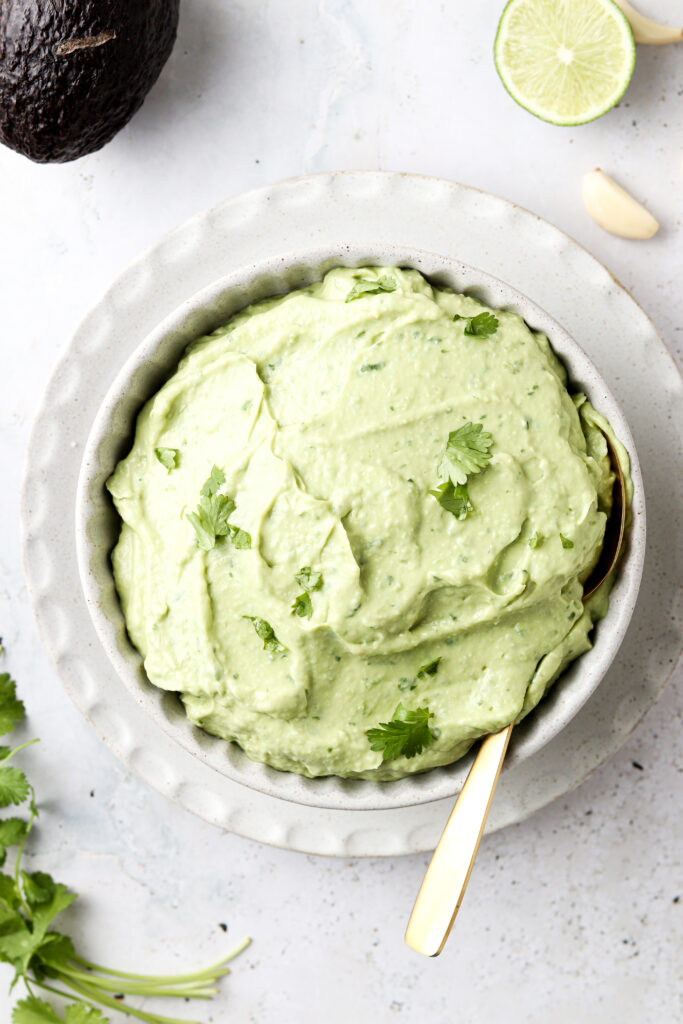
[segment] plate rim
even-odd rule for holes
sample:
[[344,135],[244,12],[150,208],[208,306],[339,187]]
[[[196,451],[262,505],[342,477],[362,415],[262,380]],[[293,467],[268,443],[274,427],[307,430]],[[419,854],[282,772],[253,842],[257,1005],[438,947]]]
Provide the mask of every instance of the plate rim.
[[[51,392],[76,352],[85,345],[86,335],[95,325],[98,313],[135,274],[168,246],[198,226],[214,220],[227,210],[268,198],[284,190],[313,183],[324,184],[329,188],[341,180],[348,182],[369,178],[384,183],[392,182],[427,183],[453,195],[478,196],[493,201],[501,215],[521,213],[554,234],[554,241],[563,240],[608,275],[641,316],[649,334],[657,339],[661,352],[666,353],[680,384],[680,373],[671,353],[647,314],[626,289],[603,264],[567,234],[537,215],[510,201],[476,188],[432,176],[386,171],[335,171],[289,178],[270,186],[260,187],[223,201],[195,215],[165,234],[126,267],[113,281],[96,304],[81,320],[69,345],[58,360],[49,380],[31,431],[22,487],[21,506],[22,544],[27,584],[43,641],[67,691],[101,736],[102,732],[81,705],[75,688],[68,678],[68,658],[66,667],[44,622],[44,595],[40,593],[40,577],[34,573],[33,553],[30,549],[32,517],[32,489],[37,487],[40,474],[40,459],[35,466],[35,445],[43,420],[48,416]],[[352,853],[356,855],[384,855],[428,849],[431,843],[409,840],[398,849],[379,849],[371,842],[366,850],[362,843],[349,849],[347,843],[333,850],[323,849],[310,838],[274,839],[254,834],[253,829],[233,824],[227,826],[230,830],[274,845],[316,853]],[[595,768],[612,754],[636,726],[676,670],[676,663],[659,682],[656,693],[624,732],[616,745],[612,744],[603,757],[574,778],[563,793],[580,784]],[[498,826],[521,820],[561,794],[557,793],[539,803],[516,811],[511,819]],[[196,806],[176,792],[175,796],[185,806],[206,818],[220,823],[220,816]],[[124,762],[144,778],[145,773],[132,764],[130,754],[109,743]],[[379,811],[366,814],[386,814],[391,812]],[[439,801],[428,806],[438,808]],[[436,245],[432,251],[440,252]]]

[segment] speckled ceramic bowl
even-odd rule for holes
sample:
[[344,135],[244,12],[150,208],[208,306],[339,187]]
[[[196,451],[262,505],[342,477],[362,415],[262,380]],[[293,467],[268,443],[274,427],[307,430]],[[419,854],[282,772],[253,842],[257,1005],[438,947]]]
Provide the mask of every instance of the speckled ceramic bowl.
[[508,767],[530,756],[565,727],[598,686],[622,642],[636,602],[645,551],[645,522],[642,478],[630,430],[611,392],[587,355],[557,323],[523,295],[488,274],[452,259],[408,248],[381,245],[359,249],[343,246],[337,251],[315,249],[282,255],[227,275],[188,299],[144,340],[122,367],[107,393],[93,425],[83,455],[76,506],[76,532],[80,574],[87,605],[102,644],[117,673],[149,717],[170,736],[214,770],[268,795],[319,807],[373,810],[413,805],[457,794],[471,765],[471,755],[453,764],[391,782],[354,781],[331,777],[309,779],[250,761],[238,746],[210,735],[188,722],[178,696],[155,688],[147,679],[140,656],[128,639],[111,569],[110,554],[118,538],[120,521],[104,485],[119,461],[130,449],[137,415],[143,405],[172,374],[188,342],[216,328],[244,306],[271,295],[284,293],[314,282],[335,266],[396,265],[418,269],[435,284],[471,294],[492,307],[517,311],[533,329],[544,332],[567,369],[573,388],[583,390],[610,422],[629,453],[634,487],[633,522],[606,618],[595,627],[593,648],[570,666],[538,707],[515,729],[506,763]]

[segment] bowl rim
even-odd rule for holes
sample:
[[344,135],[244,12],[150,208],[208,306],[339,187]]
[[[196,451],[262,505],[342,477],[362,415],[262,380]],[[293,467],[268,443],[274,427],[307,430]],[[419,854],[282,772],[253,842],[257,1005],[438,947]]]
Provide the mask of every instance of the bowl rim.
[[[131,380],[173,336],[181,337],[180,346],[163,379],[170,377],[187,343],[213,327],[188,328],[198,317],[207,317],[213,304],[298,271],[305,276],[300,283],[270,288],[239,303],[226,315],[208,320],[214,327],[260,297],[285,293],[320,278],[332,267],[397,266],[419,270],[427,279],[456,289],[483,298],[487,305],[519,313],[534,331],[543,332],[568,372],[569,381],[584,390],[610,422],[629,455],[634,491],[631,528],[608,611],[593,639],[594,646],[570,665],[537,708],[515,729],[504,771],[533,755],[565,727],[597,688],[617,653],[635,606],[644,562],[646,522],[642,477],[632,434],[614,396],[590,357],[559,323],[520,291],[482,270],[457,259],[393,242],[372,245],[317,246],[289,251],[234,269],[188,297],[147,334],[123,363],[102,400],[83,451],[76,496],[76,545],[80,579],[88,610],[99,639],[117,675],[142,708],[166,734],[199,759],[232,780],[270,796],[319,808],[373,810],[411,806],[457,795],[474,757],[471,753],[451,764],[388,782],[343,779],[334,775],[312,779],[249,760],[237,745],[214,737],[190,723],[181,710],[169,715],[169,702],[177,696],[155,687],[145,678],[140,655],[128,640],[120,608],[116,625],[101,607],[102,590],[91,567],[98,551],[88,529],[97,503],[92,490],[99,476],[106,480],[113,468],[102,473],[98,452],[110,434],[112,418],[129,391]],[[139,409],[157,389],[158,385],[138,400],[127,437],[128,447]],[[111,502],[100,485],[99,501]],[[113,542],[105,555],[113,588],[109,558]],[[120,647],[122,633],[127,647],[125,656]]]

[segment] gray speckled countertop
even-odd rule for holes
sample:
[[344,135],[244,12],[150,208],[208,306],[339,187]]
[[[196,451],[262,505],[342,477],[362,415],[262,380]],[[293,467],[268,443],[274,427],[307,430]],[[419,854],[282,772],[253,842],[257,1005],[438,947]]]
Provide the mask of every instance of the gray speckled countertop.
[[[427,859],[422,856],[383,861],[327,860],[266,848],[213,829],[127,774],[71,706],[40,646],[23,582],[19,550],[18,500],[24,445],[44,384],[79,318],[119,270],[163,232],[202,208],[248,188],[298,173],[353,167],[413,170],[463,181],[512,199],[552,221],[594,252],[642,303],[680,359],[683,346],[683,184],[680,143],[683,122],[683,47],[640,47],[634,80],[619,110],[582,129],[559,129],[535,120],[514,105],[497,81],[490,52],[502,0],[375,4],[344,0],[196,0],[184,3],[178,44],[161,79],[133,123],[101,153],[67,166],[37,167],[4,150],[0,152],[0,220],[3,230],[0,557],[0,630],[30,714],[30,731],[43,739],[23,757],[44,808],[33,846],[35,864],[76,888],[83,897],[68,914],[69,929],[92,957],[120,966],[179,968],[209,960],[247,933],[256,940],[222,987],[221,999],[196,1011],[199,1020],[292,1024],[411,1021],[552,1024],[672,1024],[683,1017],[678,995],[682,933],[681,820],[681,680],[671,686],[620,752],[576,791],[519,825],[485,839],[468,894],[445,955],[425,962],[402,946],[403,927]],[[580,201],[580,174],[599,164],[646,201],[663,225],[647,248],[609,237],[587,219]],[[682,16],[675,0],[642,0],[641,8],[672,21]],[[0,971],[0,1024],[10,1021],[3,967]]]

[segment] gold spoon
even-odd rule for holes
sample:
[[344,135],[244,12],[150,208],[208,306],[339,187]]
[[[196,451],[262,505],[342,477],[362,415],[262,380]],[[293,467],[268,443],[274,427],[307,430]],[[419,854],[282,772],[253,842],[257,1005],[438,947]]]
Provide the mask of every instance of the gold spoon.
[[[410,948],[427,956],[436,956],[442,951],[462,901],[477,853],[514,724],[510,724],[502,730],[485,738],[482,743],[434,853],[419,891],[405,934],[405,941]],[[600,558],[584,588],[583,601],[587,600],[605,580],[616,564],[622,549],[625,531],[627,506],[624,476],[619,460],[610,440],[606,438],[608,451],[616,480],[614,501]]]

